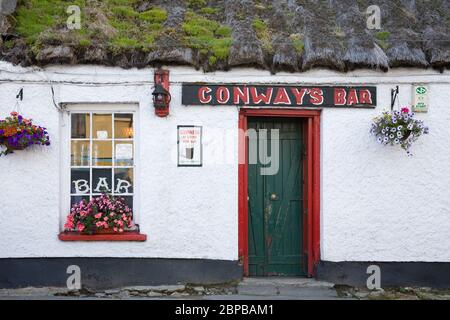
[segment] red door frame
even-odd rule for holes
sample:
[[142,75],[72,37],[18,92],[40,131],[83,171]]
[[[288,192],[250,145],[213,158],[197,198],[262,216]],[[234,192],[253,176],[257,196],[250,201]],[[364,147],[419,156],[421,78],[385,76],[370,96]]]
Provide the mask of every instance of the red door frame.
[[304,162],[304,199],[306,200],[303,217],[304,217],[303,231],[304,243],[304,251],[307,255],[307,274],[311,277],[315,275],[315,268],[320,258],[320,122],[321,110],[315,110],[271,109],[241,109],[239,113],[239,164],[238,168],[239,188],[239,216],[238,220],[239,228],[239,257],[244,269],[244,276],[248,276],[249,273],[248,248],[248,155],[247,149],[248,140],[246,136],[248,117],[271,117],[300,118],[305,119],[304,133],[306,138],[306,156]]

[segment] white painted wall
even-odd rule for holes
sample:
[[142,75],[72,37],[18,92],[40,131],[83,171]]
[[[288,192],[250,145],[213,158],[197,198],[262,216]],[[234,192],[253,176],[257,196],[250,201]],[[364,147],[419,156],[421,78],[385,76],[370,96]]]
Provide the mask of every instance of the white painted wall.
[[[0,118],[12,110],[18,90],[24,86],[24,100],[20,107],[23,114],[48,127],[53,144],[50,148],[38,147],[0,158],[1,191],[0,196],[0,257],[135,257],[237,259],[238,244],[237,171],[237,132],[238,110],[234,107],[181,107],[181,82],[206,82],[336,84],[374,84],[378,86],[378,106],[376,110],[323,110],[322,125],[322,171],[321,254],[324,261],[450,261],[450,167],[448,163],[450,156],[450,115],[448,111],[450,100],[450,72],[442,74],[431,70],[395,70],[388,73],[361,71],[344,74],[321,70],[298,74],[278,74],[274,76],[264,71],[244,69],[206,74],[184,67],[171,68],[171,113],[167,119],[156,118],[151,103],[152,69],[136,70],[88,66],[70,67],[50,67],[45,70],[15,67],[0,62]],[[62,123],[59,111],[53,106],[49,80],[54,84],[56,102],[95,103],[139,103],[139,208],[138,221],[149,239],[143,243],[105,243],[61,242],[56,238],[66,213],[60,211],[60,151]],[[371,118],[390,104],[390,88],[400,83],[400,105],[410,104],[412,82],[428,83],[430,87],[430,112],[419,116],[430,126],[430,135],[422,137],[414,147],[414,157],[408,158],[403,150],[378,146],[368,132]],[[204,166],[200,168],[177,168],[176,163],[176,126],[182,124],[202,125],[204,138]],[[224,153],[232,156],[223,158]]]

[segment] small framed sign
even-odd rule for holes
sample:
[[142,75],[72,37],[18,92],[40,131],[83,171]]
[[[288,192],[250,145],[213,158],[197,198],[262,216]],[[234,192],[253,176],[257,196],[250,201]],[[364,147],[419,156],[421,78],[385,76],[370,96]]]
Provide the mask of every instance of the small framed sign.
[[197,167],[202,166],[202,126],[195,126],[180,125],[178,128],[178,167],[191,166],[195,166]]

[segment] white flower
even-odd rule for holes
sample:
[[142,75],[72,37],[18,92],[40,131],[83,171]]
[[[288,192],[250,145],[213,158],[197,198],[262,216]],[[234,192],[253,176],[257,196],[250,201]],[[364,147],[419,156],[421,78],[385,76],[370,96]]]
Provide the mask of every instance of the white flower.
[[394,126],[392,129],[391,127],[391,132],[395,133],[397,130]]
[[397,128],[398,131],[401,131],[403,128],[402,124],[401,126],[400,124]]
[[394,139],[395,138],[394,134],[390,134],[389,137],[390,139]]
[[395,140],[394,138],[394,143],[397,144],[401,143],[400,142],[400,141],[397,137]]

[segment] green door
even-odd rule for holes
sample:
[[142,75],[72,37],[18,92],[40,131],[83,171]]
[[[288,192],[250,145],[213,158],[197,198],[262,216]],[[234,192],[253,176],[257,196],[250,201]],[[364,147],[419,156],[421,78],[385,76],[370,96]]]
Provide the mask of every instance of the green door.
[[[249,119],[249,144],[248,187],[249,197],[248,201],[249,221],[249,272],[251,276],[297,276],[304,275],[302,263],[302,218],[303,204],[302,177],[303,173],[302,162],[302,154],[303,146],[301,124],[298,120],[276,119]],[[270,167],[269,160],[273,153],[271,129],[279,129],[279,161],[278,172],[261,172],[262,168]],[[258,156],[250,155],[257,150]]]

